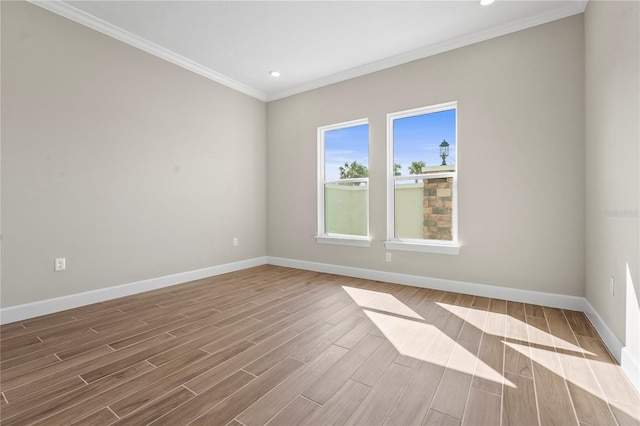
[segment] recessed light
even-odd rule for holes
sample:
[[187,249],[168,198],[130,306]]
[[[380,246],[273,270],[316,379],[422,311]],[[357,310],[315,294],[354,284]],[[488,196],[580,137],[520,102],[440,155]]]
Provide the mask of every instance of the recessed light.
[[483,6],[487,6],[493,4],[495,0],[480,0],[480,4]]
[[269,75],[273,77],[279,77],[281,75],[279,71],[276,71],[274,70],[269,72]]

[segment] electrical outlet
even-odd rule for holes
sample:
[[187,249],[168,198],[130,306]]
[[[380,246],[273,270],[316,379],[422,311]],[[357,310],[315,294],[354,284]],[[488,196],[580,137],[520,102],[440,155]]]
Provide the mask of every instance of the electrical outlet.
[[615,276],[611,275],[613,276],[610,276],[610,290],[611,296],[614,296],[615,294]]
[[233,244],[234,246],[238,246],[239,245],[239,241],[237,237],[234,237],[233,240]]
[[55,258],[54,265],[54,270],[55,272],[64,271],[66,268],[66,258]]
[[387,251],[385,259],[387,263],[388,262],[391,262],[392,258],[392,253],[388,252]]

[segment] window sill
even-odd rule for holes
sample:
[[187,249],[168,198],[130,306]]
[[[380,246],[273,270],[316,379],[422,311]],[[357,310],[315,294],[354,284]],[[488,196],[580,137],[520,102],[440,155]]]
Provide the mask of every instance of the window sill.
[[332,236],[324,235],[322,236],[315,236],[317,243],[322,244],[343,245],[348,246],[367,247],[371,247],[371,240],[366,237],[357,238],[359,237],[339,236]]
[[386,249],[392,250],[411,251],[429,253],[439,254],[458,255],[460,251],[461,245],[457,243],[419,243],[400,241],[386,241],[384,242]]

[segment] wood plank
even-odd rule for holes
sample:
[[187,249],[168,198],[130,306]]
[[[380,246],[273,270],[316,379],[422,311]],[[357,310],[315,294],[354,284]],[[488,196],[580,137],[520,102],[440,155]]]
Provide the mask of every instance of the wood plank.
[[538,416],[535,402],[535,394],[533,382],[531,379],[507,372],[504,377],[515,386],[505,385],[504,390],[504,394],[502,418],[502,424],[506,426],[511,425],[518,426],[539,425]]
[[525,315],[528,317],[533,317],[545,319],[543,307],[539,305],[527,304],[525,304]]
[[317,403],[302,397],[298,396],[272,419],[266,424],[271,425],[292,425],[305,424],[303,422],[305,418],[312,414],[313,411],[319,407]]
[[316,338],[313,342],[297,348],[290,356],[301,361],[306,363],[315,358],[318,354],[323,352],[334,344],[339,339],[352,329],[363,320],[361,317],[354,316],[350,316],[345,318],[321,335]]
[[562,310],[554,308],[543,307],[544,312],[547,319],[548,326],[553,338],[556,348],[560,349],[575,350],[578,344],[574,334]]
[[472,387],[501,396],[502,396],[503,381],[497,382],[494,378],[494,371],[503,375],[504,351],[504,345],[499,337],[491,334],[484,333],[482,339],[478,353],[478,361],[472,382]]
[[290,358],[286,358],[271,369],[213,407],[213,408],[194,420],[193,425],[202,425],[207,426],[213,424],[226,423],[232,420],[238,415],[264,395],[272,388],[302,366],[302,362]]
[[423,424],[425,425],[442,426],[458,426],[461,424],[461,420],[443,413],[430,409],[426,418]]
[[512,318],[521,322],[524,323],[526,322],[525,307],[523,303],[518,302],[508,301],[507,304],[507,315]]
[[[93,350],[78,356],[25,374],[13,380],[3,380],[3,389],[9,400],[22,398],[24,396],[77,376],[83,372],[89,369],[94,365],[112,357],[120,355],[113,352],[110,348],[104,347],[98,347]],[[164,336],[158,336],[155,342],[162,342],[169,339]]]
[[100,410],[71,424],[73,426],[100,426],[110,424],[118,419],[116,415],[107,408],[104,408]]
[[303,392],[303,396],[319,404],[325,404],[344,384],[350,377],[371,355],[382,343],[385,340],[376,336],[368,335],[357,345],[328,370],[326,374],[314,382],[308,389]]
[[280,409],[288,404],[299,396],[308,387],[325,374],[327,370],[339,360],[349,351],[344,348],[333,345],[311,362],[293,374],[288,378],[274,388],[262,398],[238,416],[238,420],[247,426],[256,426],[265,424],[277,414]]
[[[578,421],[574,412],[571,399],[565,382],[563,378],[555,373],[548,367],[549,363],[560,362],[556,360],[551,360],[548,362],[544,362],[545,366],[537,362],[533,363],[534,382],[538,404],[540,423],[544,425],[556,425],[560,426],[577,425]],[[555,354],[550,354],[550,358],[555,356]]]
[[386,340],[374,351],[374,352],[355,372],[351,377],[353,379],[371,387],[374,386],[383,375],[398,354],[398,352],[392,343]]
[[212,368],[246,350],[254,346],[251,342],[240,341],[215,353],[193,361],[181,368],[163,377],[161,381],[151,382],[145,387],[117,401],[110,404],[111,410],[120,417],[123,417],[142,406],[149,403],[159,395],[168,392],[184,383],[202,374]]
[[614,402],[610,404],[610,407],[618,424],[622,426],[636,426],[640,424],[640,405],[634,405],[618,402]]
[[[11,417],[5,417],[3,409],[3,425],[20,425],[29,424],[46,419],[51,424],[55,424],[51,418],[64,410],[77,405],[91,397],[114,387],[119,383],[127,381],[154,368],[146,362],[141,362],[116,375],[108,377],[95,383],[57,397],[47,400],[40,401],[40,404],[34,406]],[[101,405],[83,411],[78,416],[73,416],[66,422],[57,423],[62,424],[67,423],[105,406]]]
[[471,426],[480,425],[499,425],[501,414],[501,398],[497,395],[472,388],[469,394],[469,399],[462,420],[462,426],[467,425]]
[[320,323],[309,332],[294,337],[284,344],[270,351],[250,364],[245,366],[244,370],[257,376],[263,373],[271,368],[275,365],[299,350],[313,344],[321,336],[333,328],[330,324],[324,323]]
[[2,416],[7,418],[17,414],[31,409],[44,401],[48,401],[56,397],[84,387],[87,384],[79,377],[74,377],[68,380],[67,380],[25,396],[20,399],[11,400],[11,403],[2,409]]
[[530,338],[534,383],[538,403],[540,422],[544,425],[577,425],[577,419],[558,356],[554,349],[552,336],[548,333],[546,318],[527,316],[528,332]]
[[487,311],[471,309],[468,313],[457,340],[457,343],[473,354],[477,354],[479,349],[482,338],[484,326],[487,316]]
[[153,422],[154,425],[167,425],[172,426],[180,424],[186,424],[191,421],[204,414],[213,407],[255,379],[255,377],[243,371],[238,371],[195,397],[188,401],[169,413]]
[[368,334],[376,327],[370,320],[366,319],[357,325],[351,330],[334,343],[337,345],[343,347],[347,349],[351,349],[357,344]]
[[462,419],[469,391],[470,391],[472,375],[451,369],[446,369],[444,373],[430,407],[431,409],[448,415],[457,419]]
[[[506,329],[505,333],[507,341],[505,348],[504,371],[514,373],[527,378],[532,378],[531,353],[528,345],[529,339],[526,324],[510,316],[506,320]],[[521,313],[524,318],[524,310]]]
[[3,380],[7,380],[16,379],[26,374],[44,367],[53,365],[61,362],[59,358],[53,354],[44,357],[27,362],[21,364],[2,372]]
[[193,398],[195,394],[189,390],[183,387],[178,387],[154,400],[140,409],[116,421],[113,425],[147,424],[161,417]]
[[363,424],[363,425],[379,423],[381,419],[385,419],[390,412],[399,396],[403,391],[412,375],[413,371],[407,367],[392,363],[386,370],[354,412],[350,418],[346,423],[348,425]]
[[187,381],[184,385],[193,391],[199,394],[253,361],[258,358],[266,352],[268,352],[292,339],[296,334],[284,329],[282,332],[246,350],[232,358],[218,365],[193,379]]
[[580,336],[592,338],[597,338],[599,337],[597,333],[592,325],[584,313],[568,310],[562,310],[571,328],[576,336]]
[[384,422],[385,425],[408,425],[421,424],[426,416],[445,369],[443,366],[427,362],[421,362],[408,384]]
[[[60,424],[64,424],[81,415],[101,407],[107,406],[111,403],[136,392],[144,388],[150,384],[161,380],[172,372],[185,368],[203,358],[206,354],[198,350],[196,350],[163,366],[146,371],[139,375],[128,378],[124,375],[121,380],[116,380],[122,375],[119,373],[115,373],[107,378],[99,380],[86,386],[92,391],[84,395],[81,402],[72,406],[68,407],[51,417],[51,421]],[[111,386],[93,387],[106,380],[113,382]],[[144,361],[141,364],[152,367],[148,362]]]
[[364,399],[370,390],[370,387],[355,381],[348,379],[332,396],[323,406],[316,409],[308,416],[302,420],[301,425],[343,425],[350,417]]
[[475,296],[473,302],[471,306],[476,309],[488,310],[491,299],[484,297],[479,296]]
[[465,294],[459,294],[454,304],[458,306],[461,306],[470,308],[473,304],[474,296]]
[[578,419],[583,423],[598,425],[607,425],[616,423],[612,413],[607,403],[602,399],[569,381],[568,380],[567,385]]

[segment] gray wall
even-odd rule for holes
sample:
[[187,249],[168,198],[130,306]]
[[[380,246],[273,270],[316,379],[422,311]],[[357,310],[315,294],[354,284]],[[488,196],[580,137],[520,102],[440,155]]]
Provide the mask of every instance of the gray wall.
[[[269,103],[267,108],[268,154],[268,254],[272,256],[563,294],[581,296],[584,292],[584,57],[583,15],[572,17]],[[383,241],[386,237],[386,114],[391,112],[458,100],[459,233],[463,248],[458,256],[402,252],[395,252],[391,263],[385,262]],[[366,117],[370,120],[370,226],[373,242],[370,249],[317,244],[314,239],[316,227],[316,127]]]
[[[585,12],[586,129],[586,297],[614,333],[623,341],[638,360],[640,356],[640,335],[638,315],[640,288],[640,219],[637,212],[640,207],[640,2],[598,2],[590,1]],[[611,275],[616,277],[615,294],[611,296],[609,281]],[[627,297],[627,288],[632,291]]]
[[[10,306],[178,273],[266,255],[266,104],[25,2],[1,2],[2,12],[2,246],[2,307]],[[67,257],[67,272],[53,273],[53,257]],[[232,247],[232,238],[238,236],[241,245]]]

